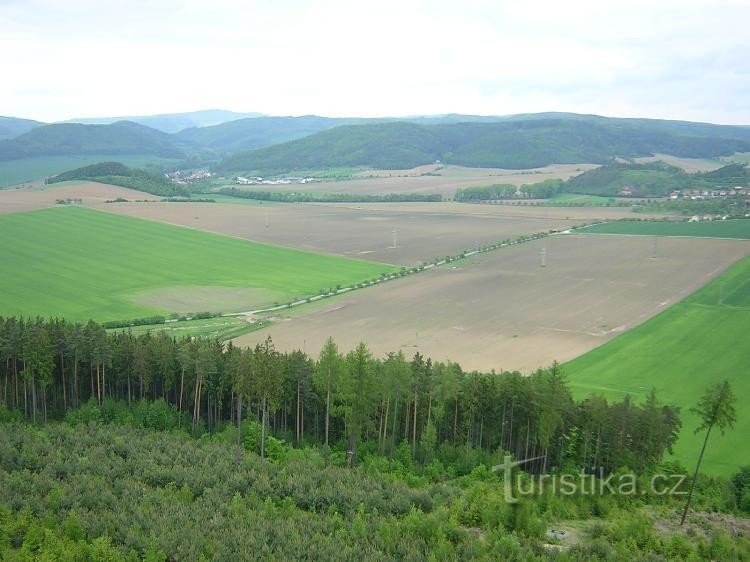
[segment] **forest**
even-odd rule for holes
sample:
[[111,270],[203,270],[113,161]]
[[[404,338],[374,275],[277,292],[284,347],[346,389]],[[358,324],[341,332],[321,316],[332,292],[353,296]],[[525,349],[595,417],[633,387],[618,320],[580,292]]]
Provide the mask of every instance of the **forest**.
[[351,203],[368,202],[439,202],[443,200],[441,194],[403,193],[376,194],[338,193],[320,193],[276,191],[265,191],[250,189],[242,189],[231,187],[208,192],[244,199],[292,203],[293,202],[347,202]]
[[[394,352],[376,359],[364,343],[344,354],[331,339],[314,357],[301,350],[280,354],[269,339],[249,350],[212,340],[104,329],[100,324],[0,317],[0,557],[4,560],[175,560],[288,559],[535,560],[742,559],[750,554],[750,542],[708,521],[698,537],[656,532],[653,517],[670,518],[680,501],[648,490],[646,484],[656,471],[679,475],[685,469],[663,459],[680,430],[680,410],[660,402],[653,392],[644,403],[611,402],[595,397],[574,401],[558,364],[531,374],[464,372],[459,365]],[[518,503],[507,503],[492,468],[505,453],[531,460],[517,476],[535,488],[535,473],[591,474],[595,478],[635,471],[639,495],[589,495],[583,483],[572,496],[557,496],[544,486]],[[750,508],[750,467],[728,480],[701,476],[693,503],[697,509],[732,513]],[[563,521],[588,528],[586,538],[565,549],[545,546],[547,527]]]

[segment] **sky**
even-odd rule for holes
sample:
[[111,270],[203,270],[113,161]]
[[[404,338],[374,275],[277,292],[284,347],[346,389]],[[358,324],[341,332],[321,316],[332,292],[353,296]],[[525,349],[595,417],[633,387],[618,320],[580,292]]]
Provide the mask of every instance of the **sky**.
[[142,115],[218,108],[275,115],[396,116],[454,113],[493,115],[547,111],[565,111],[627,117],[649,117],[750,125],[750,0],[555,0],[367,1],[249,0],[0,0],[0,115],[52,121],[83,117]]

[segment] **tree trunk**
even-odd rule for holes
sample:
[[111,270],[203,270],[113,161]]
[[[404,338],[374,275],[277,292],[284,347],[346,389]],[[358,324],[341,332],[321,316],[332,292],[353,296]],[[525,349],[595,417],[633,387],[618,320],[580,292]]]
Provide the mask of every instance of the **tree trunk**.
[[415,390],[414,401],[413,419],[412,434],[412,457],[414,457],[416,453],[416,434],[417,414],[418,396]]
[[699,470],[709,437],[713,424],[713,422],[708,428],[695,470],[686,502],[681,518],[680,525],[684,524],[690,506]]
[[62,391],[63,403],[64,411],[67,411],[67,394],[65,374],[64,354],[61,351],[60,356],[61,373],[62,381]]
[[330,401],[330,384],[328,384],[326,394],[326,401],[325,424],[325,443],[326,449],[329,445],[329,423]]
[[261,452],[261,458],[264,459],[265,457],[265,446],[266,430],[267,408],[267,402],[266,398],[263,398],[263,402],[262,425]]

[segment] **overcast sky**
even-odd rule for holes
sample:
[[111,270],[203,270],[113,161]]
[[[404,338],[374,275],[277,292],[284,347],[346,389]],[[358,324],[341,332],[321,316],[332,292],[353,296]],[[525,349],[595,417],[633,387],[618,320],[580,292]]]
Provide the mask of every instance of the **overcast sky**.
[[608,115],[671,118],[750,125],[750,0],[556,0],[420,1],[193,0],[0,0],[0,114],[50,121],[86,116],[135,115],[219,108],[279,115],[390,116],[445,113],[500,114],[546,111],[568,111]]

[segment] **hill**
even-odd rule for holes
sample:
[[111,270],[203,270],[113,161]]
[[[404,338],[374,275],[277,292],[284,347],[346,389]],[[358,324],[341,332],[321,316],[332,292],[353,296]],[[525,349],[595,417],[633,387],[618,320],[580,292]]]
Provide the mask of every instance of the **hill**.
[[660,122],[653,124],[646,120],[599,119],[583,118],[538,118],[485,122],[442,123],[425,125],[417,123],[395,122],[343,126],[320,132],[305,138],[251,151],[240,152],[221,161],[216,168],[221,171],[280,173],[292,171],[348,167],[394,168],[406,169],[440,160],[444,163],[474,167],[492,167],[526,169],[554,164],[605,163],[618,156],[629,158],[657,153],[665,153],[686,157],[712,157],[750,150],[750,136],[745,128],[695,124],[694,128],[678,124],[667,126]]
[[194,127],[180,131],[176,136],[179,139],[221,153],[226,153],[259,148],[303,137],[341,125],[363,121],[355,119],[333,118],[315,116],[311,115],[298,117],[256,117],[236,120],[212,126],[200,127]]
[[653,162],[644,164],[624,163],[614,163],[590,170],[568,180],[563,187],[563,191],[590,195],[611,196],[627,195],[640,197],[663,196],[674,190],[695,189],[711,189],[750,185],[750,170],[743,164],[734,163],[710,172],[690,174],[662,162]]
[[170,135],[135,123],[123,121],[108,125],[56,124],[37,127],[15,138],[0,141],[0,161],[14,160],[34,157],[49,156],[103,154],[145,154],[167,158],[181,158],[186,154]]
[[97,181],[103,183],[134,189],[155,195],[170,197],[175,196],[190,196],[190,192],[183,186],[173,182],[160,175],[151,174],[145,170],[130,168],[119,162],[101,162],[65,172],[47,179],[47,183],[58,183],[66,181],[80,180]]
[[192,127],[205,127],[240,119],[260,116],[260,113],[241,113],[217,109],[188,112],[150,115],[144,116],[130,116],[72,119],[65,122],[68,123],[97,124],[110,124],[120,121],[130,121],[168,133],[174,133]]
[[32,120],[0,116],[0,140],[13,138],[18,136],[44,124],[40,122]]

